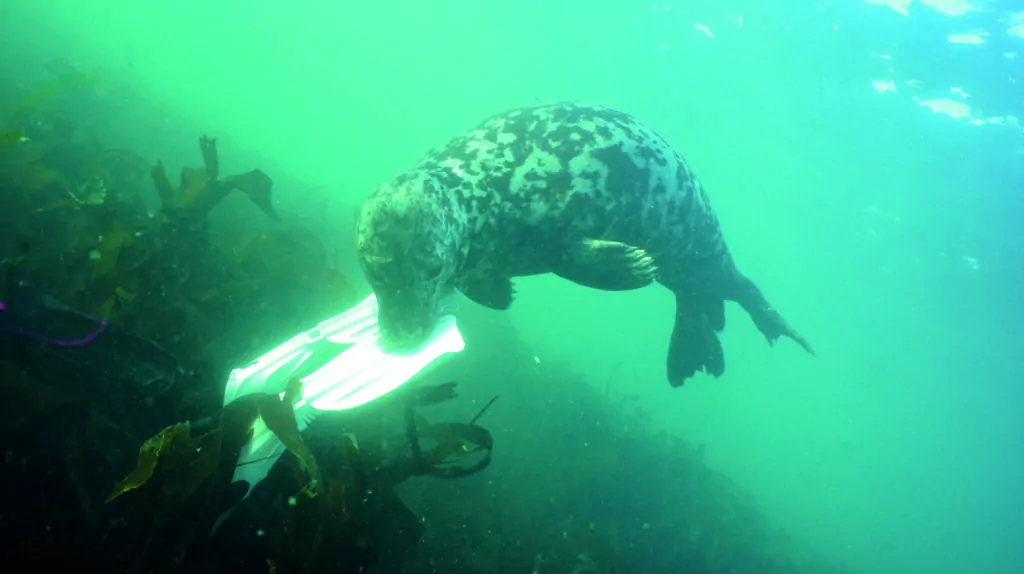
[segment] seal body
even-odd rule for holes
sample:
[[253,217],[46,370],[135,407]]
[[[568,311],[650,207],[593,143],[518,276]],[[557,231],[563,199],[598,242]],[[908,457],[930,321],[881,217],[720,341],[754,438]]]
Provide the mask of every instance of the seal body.
[[361,265],[378,298],[383,337],[400,345],[421,339],[445,311],[456,291],[489,308],[507,309],[515,297],[512,278],[549,272],[589,287],[608,290],[633,290],[657,281],[672,291],[676,298],[676,316],[668,357],[668,380],[676,387],[699,370],[717,376],[724,372],[724,354],[716,334],[724,328],[724,302],[729,299],[742,305],[771,344],[787,335],[813,354],[810,345],[775,311],[754,283],[736,268],[704,188],[681,156],[658,134],[627,114],[604,107],[574,103],[556,103],[514,109],[492,117],[426,155],[416,165],[377,188],[363,206],[357,232]]

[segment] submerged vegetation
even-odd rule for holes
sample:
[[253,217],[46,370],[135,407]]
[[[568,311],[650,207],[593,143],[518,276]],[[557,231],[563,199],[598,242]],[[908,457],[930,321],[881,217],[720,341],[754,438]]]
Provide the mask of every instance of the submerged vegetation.
[[[223,340],[231,332],[217,327],[265,312],[268,302],[297,294],[314,303],[309,312],[316,317],[352,302],[353,293],[340,274],[327,267],[320,241],[307,230],[285,226],[270,230],[211,230],[209,212],[234,190],[244,193],[268,218],[280,219],[271,202],[272,180],[258,168],[239,175],[221,177],[216,141],[205,137],[198,140],[203,167],[182,167],[177,185],[173,185],[161,161],[152,165],[132,151],[108,149],[76,128],[73,117],[49,114],[41,102],[19,103],[14,114],[0,118],[2,129],[20,134],[20,140],[0,147],[0,185],[5,191],[0,201],[8,259],[15,259],[30,279],[46,286],[49,293],[71,307],[104,320],[112,320],[157,342],[175,354],[211,360],[228,352],[227,361],[254,350],[250,346]],[[40,97],[55,98],[54,90],[43,90]],[[151,198],[159,199],[154,213],[150,213]]]
[[[487,427],[503,429],[493,437],[476,422],[482,410],[455,399],[455,385],[399,392],[345,417],[322,416],[300,435],[291,408],[298,387],[284,394],[248,397],[221,408],[225,374],[296,330],[346,309],[356,301],[356,290],[327,262],[321,237],[288,221],[271,202],[272,178],[257,168],[235,175],[222,175],[216,139],[199,138],[200,167],[184,167],[173,181],[161,160],[106,146],[91,107],[103,98],[89,75],[73,74],[0,100],[0,257],[5,278],[15,273],[66,307],[124,335],[152,343],[138,353],[165,353],[176,360],[169,384],[152,384],[159,376],[118,377],[116,373],[147,357],[98,354],[105,346],[55,348],[0,329],[0,444],[5,454],[0,486],[6,494],[0,532],[12,550],[8,559],[37,571],[198,572],[360,572],[375,564],[378,572],[561,572],[824,573],[783,530],[773,527],[736,483],[705,465],[699,449],[656,431],[626,398],[599,391],[565,367],[537,364],[521,355],[514,331],[500,324],[478,345],[462,386],[500,389],[503,398],[483,417]],[[244,485],[230,483],[238,453],[259,415],[290,451],[243,503]],[[215,208],[232,192],[247,197],[268,226],[237,227],[218,223]],[[468,422],[430,423],[422,411],[444,402],[432,416]],[[0,301],[11,301],[11,281]]]

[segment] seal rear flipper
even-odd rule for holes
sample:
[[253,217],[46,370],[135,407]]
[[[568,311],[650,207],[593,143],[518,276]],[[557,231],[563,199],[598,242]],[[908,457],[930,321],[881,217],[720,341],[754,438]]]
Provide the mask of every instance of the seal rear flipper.
[[748,313],[761,333],[765,336],[769,344],[773,346],[780,336],[785,336],[795,341],[807,352],[813,356],[817,355],[807,340],[803,337],[773,308],[753,281],[739,273],[739,284],[735,299]]
[[668,354],[667,371],[669,382],[674,387],[681,386],[699,370],[716,377],[724,373],[724,353],[715,331],[716,324],[724,325],[724,307],[724,301],[704,298],[692,293],[676,293],[676,316]]
[[507,310],[515,299],[515,289],[511,279],[507,277],[487,277],[485,278],[468,278],[461,281],[458,288],[466,297],[483,306],[496,310]]
[[620,242],[604,240],[587,239],[571,244],[561,260],[555,266],[553,271],[556,275],[581,285],[603,290],[616,291],[638,289],[651,283],[657,279],[657,268],[652,258],[642,249]]

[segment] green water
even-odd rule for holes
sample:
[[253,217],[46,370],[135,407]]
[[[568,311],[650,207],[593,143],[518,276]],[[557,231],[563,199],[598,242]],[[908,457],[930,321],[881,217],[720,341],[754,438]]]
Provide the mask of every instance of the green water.
[[[519,299],[509,313],[540,361],[565,361],[600,385],[628,385],[661,426],[706,446],[707,460],[755,493],[769,517],[814,550],[866,573],[1008,573],[1024,571],[1021,327],[1020,199],[1020,134],[974,130],[925,111],[908,98],[873,93],[870,82],[890,64],[870,58],[872,50],[912,50],[906,18],[856,2],[695,2],[663,8],[632,1],[407,1],[350,5],[341,1],[247,2],[76,2],[49,0],[5,7],[6,46],[97,67],[165,109],[169,123],[182,116],[211,133],[272,160],[277,167],[319,187],[314,191],[280,190],[276,200],[292,212],[314,212],[337,221],[332,249],[339,260],[351,259],[355,206],[377,185],[453,135],[498,110],[539,101],[579,99],[619,108],[651,124],[683,153],[708,190],[738,264],[819,352],[814,359],[785,339],[772,350],[737,305],[727,307],[726,374],[718,380],[699,375],[681,389],[670,389],[663,374],[674,301],[660,286],[629,293],[602,293],[546,276],[518,281]],[[709,27],[713,38],[692,26],[695,21]],[[929,71],[942,71],[942,61],[928,61]]]

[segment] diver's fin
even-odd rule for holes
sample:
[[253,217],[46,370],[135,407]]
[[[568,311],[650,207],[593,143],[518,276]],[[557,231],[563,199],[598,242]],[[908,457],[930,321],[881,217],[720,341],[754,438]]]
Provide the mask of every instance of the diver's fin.
[[[676,292],[676,316],[667,359],[667,373],[670,384],[674,387],[681,386],[699,370],[718,378],[724,371],[724,352],[716,334],[713,321],[718,320],[717,308],[724,308],[724,303],[718,302],[718,307],[707,305],[715,302],[696,294]],[[724,311],[719,324],[724,325]]]
[[[416,376],[445,355],[460,352],[465,346],[454,317],[447,315],[438,322],[430,336],[416,347],[394,352],[385,351],[381,346],[376,297],[372,294],[359,305],[296,336],[246,366],[232,371],[225,389],[224,405],[251,394],[281,394],[297,377],[301,383],[301,396],[293,405],[297,428],[301,433],[321,412],[353,409],[386,395]],[[286,449],[260,417],[253,423],[251,439],[241,448],[232,481],[245,481],[250,489],[262,480]],[[218,519],[218,526],[227,516],[229,511]]]
[[467,297],[480,305],[497,310],[507,310],[515,299],[515,288],[510,278],[504,277],[485,277],[479,278],[475,277],[464,279],[460,282],[459,290]]
[[652,258],[642,249],[620,242],[604,240],[587,239],[573,243],[553,270],[556,275],[582,285],[603,290],[616,291],[637,289],[648,285],[657,279],[657,268]]
[[807,352],[813,356],[817,355],[807,340],[788,324],[784,318],[773,308],[753,281],[737,272],[737,290],[733,297],[749,314],[757,327],[772,347],[780,336],[785,336],[795,341]]
[[243,367],[232,370],[225,388],[223,402],[224,406],[244,396],[258,394],[281,394],[286,392],[288,383],[293,377],[306,376],[341,354],[349,347],[366,340],[376,340],[379,336],[377,299],[371,294],[357,305],[342,313],[292,337],[277,347]]
[[315,372],[303,378],[303,397],[295,406],[297,418],[301,419],[305,404],[317,411],[334,411],[351,409],[372,401],[392,391],[414,377],[443,356],[462,351],[465,345],[453,316],[447,315],[440,319],[427,339],[415,347],[394,351],[385,350],[381,343],[379,331],[353,345]]

